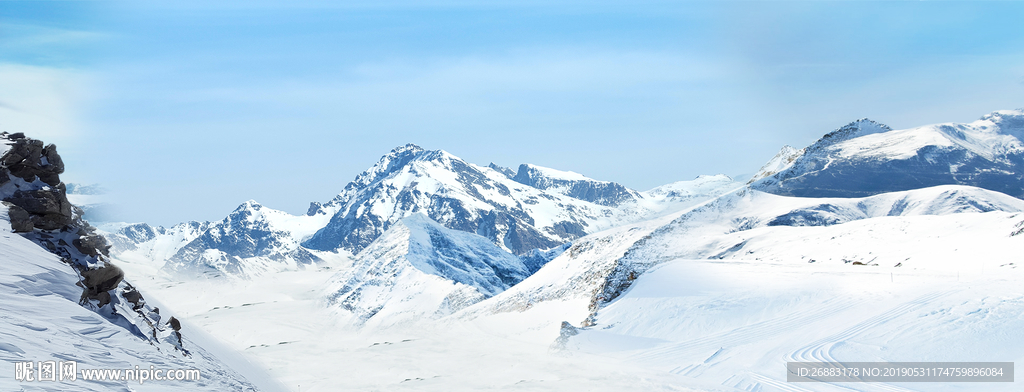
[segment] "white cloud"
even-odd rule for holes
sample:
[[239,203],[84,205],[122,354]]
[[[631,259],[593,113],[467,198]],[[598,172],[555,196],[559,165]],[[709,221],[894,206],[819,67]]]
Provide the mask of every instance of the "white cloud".
[[76,137],[81,127],[81,112],[87,90],[88,78],[85,73],[73,70],[13,64],[0,64],[0,130],[12,133],[23,132],[29,136],[51,143],[72,142]]

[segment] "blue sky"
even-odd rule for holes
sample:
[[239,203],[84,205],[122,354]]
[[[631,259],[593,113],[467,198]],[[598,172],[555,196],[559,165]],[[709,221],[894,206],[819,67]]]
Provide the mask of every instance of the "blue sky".
[[65,181],[102,183],[121,207],[121,219],[168,225],[184,220],[218,220],[248,198],[293,213],[304,212],[310,201],[326,201],[393,147],[412,142],[429,149],[443,149],[477,164],[495,163],[513,167],[526,162],[576,172],[641,190],[703,174],[750,174],[786,144],[802,148],[827,132],[863,116],[900,128],[943,122],[968,122],[996,109],[1024,108],[1024,2],[825,2],[811,1],[567,2],[404,2],[50,1],[36,2],[0,1],[0,131],[21,132],[56,143],[69,166]]

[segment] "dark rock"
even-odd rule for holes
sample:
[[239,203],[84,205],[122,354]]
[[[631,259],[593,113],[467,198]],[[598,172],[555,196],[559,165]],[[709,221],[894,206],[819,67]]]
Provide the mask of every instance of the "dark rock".
[[107,265],[96,269],[86,270],[81,272],[85,289],[83,296],[87,298],[96,299],[99,294],[113,289],[117,287],[124,277],[124,272],[119,268],[108,263]]
[[22,208],[10,202],[3,202],[8,208],[8,214],[13,232],[19,233],[30,232],[35,228],[29,213]]
[[101,254],[105,256],[109,254],[110,245],[108,245],[104,237],[96,234],[89,235],[86,235],[74,240],[72,242],[77,249],[84,254],[95,257]]
[[308,216],[313,216],[315,215],[322,210],[322,204],[318,202],[311,202],[306,214]]
[[168,321],[168,323],[174,331],[179,331],[181,330],[181,326],[180,321],[175,318],[176,317],[171,317]]
[[136,290],[130,290],[123,293],[123,296],[125,300],[133,304],[133,308],[137,308],[141,306],[140,302],[142,301],[142,295]]
[[106,305],[111,302],[111,297],[108,291],[103,291],[89,297],[90,299],[94,299],[99,301],[99,306],[101,307]]
[[22,208],[32,215],[32,219],[36,228],[47,230],[57,230],[72,222],[72,207],[60,189],[51,188],[47,190],[18,191],[5,200]]
[[57,152],[55,144],[50,144],[45,147],[43,151],[43,155],[47,161],[51,171],[55,174],[62,174],[64,171],[64,164],[61,157]]

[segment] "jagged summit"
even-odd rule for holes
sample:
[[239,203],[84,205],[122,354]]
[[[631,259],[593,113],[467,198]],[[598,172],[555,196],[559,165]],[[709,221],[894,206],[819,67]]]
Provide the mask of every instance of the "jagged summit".
[[855,138],[872,134],[888,132],[892,130],[889,126],[874,121],[867,118],[861,118],[835,130],[826,134],[808,148],[808,150],[814,150],[822,148]]
[[[409,144],[393,150],[347,185],[343,192],[326,204],[311,207],[310,212],[330,211],[332,216],[328,224],[303,243],[305,247],[323,251],[343,249],[358,253],[391,226],[406,216],[421,212],[447,228],[475,233],[491,240],[498,246],[517,254],[539,249],[549,249],[590,232],[601,221],[615,213],[606,207],[636,196],[636,192],[612,183],[591,180],[581,176],[568,180],[559,176],[527,176],[541,181],[514,181],[508,170],[495,165],[483,167],[472,164],[443,150],[428,150]],[[526,166],[541,173],[536,166]]]
[[517,182],[539,189],[553,191],[574,198],[606,206],[616,206],[620,204],[641,199],[640,194],[617,183],[595,180],[571,171],[564,171],[528,164],[520,164],[518,171],[512,179]]

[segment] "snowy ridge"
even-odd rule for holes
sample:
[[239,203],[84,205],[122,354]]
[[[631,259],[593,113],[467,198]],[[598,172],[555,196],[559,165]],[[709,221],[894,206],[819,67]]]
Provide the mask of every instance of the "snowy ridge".
[[486,239],[477,235],[445,228],[420,213],[401,220],[357,255],[353,267],[332,278],[327,290],[327,305],[333,307],[359,325],[369,322],[386,325],[412,321],[423,317],[436,318],[452,313],[505,290],[528,276],[531,272],[521,260],[499,248]]
[[617,206],[621,204],[636,201],[642,197],[639,193],[616,183],[591,179],[574,172],[562,171],[534,165],[524,164],[519,166],[517,174],[512,179],[517,182],[539,189],[546,190],[593,203],[606,206]]
[[896,131],[867,120],[858,121],[826,135],[816,143],[804,149],[791,165],[780,170],[773,167],[756,177],[755,188],[782,195],[821,197],[854,197],[940,185],[955,184],[976,186],[1005,193],[1017,197],[1024,197],[1024,141],[1024,110],[996,111],[970,124],[947,123]]
[[267,208],[251,200],[242,204],[222,221],[214,223],[168,258],[164,268],[175,273],[187,273],[217,276],[226,275],[244,278],[284,269],[292,269],[322,261],[320,257],[300,246],[299,242],[324,224],[327,215],[319,214],[308,216],[293,216],[284,212]]

